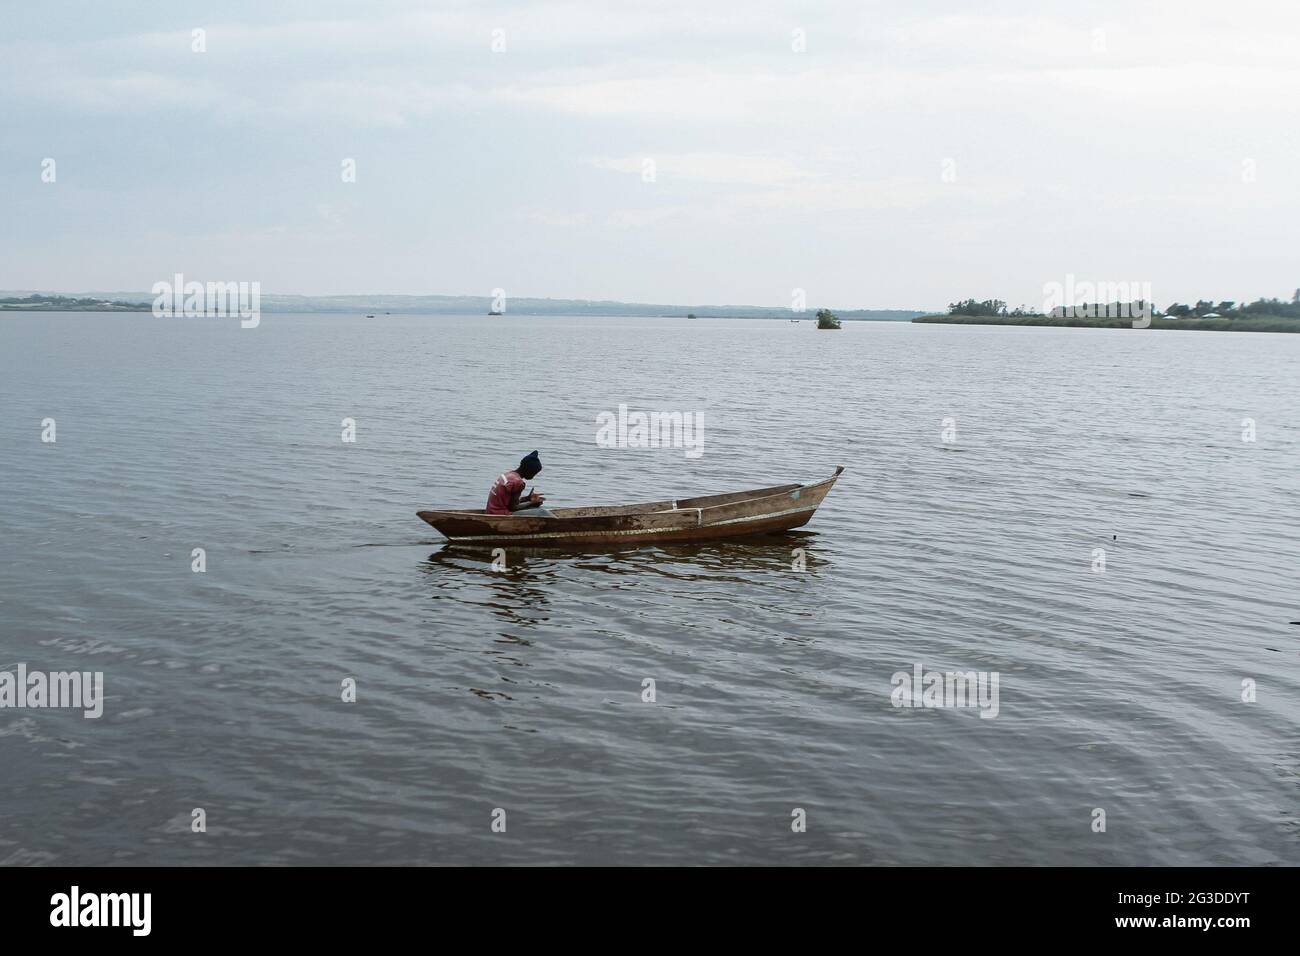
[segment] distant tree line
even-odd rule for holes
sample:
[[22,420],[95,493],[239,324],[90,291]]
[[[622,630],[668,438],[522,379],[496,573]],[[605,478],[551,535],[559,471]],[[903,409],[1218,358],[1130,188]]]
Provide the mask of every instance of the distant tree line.
[[1300,289],[1297,289],[1290,301],[1274,298],[1260,298],[1252,302],[1239,304],[1232,300],[1224,300],[1216,303],[1212,300],[1199,300],[1193,305],[1173,303],[1164,310],[1165,314],[1171,317],[1203,316],[1213,314],[1228,318],[1234,318],[1254,316],[1276,316],[1300,318]]
[[994,299],[978,301],[972,298],[967,300],[949,304],[949,314],[953,315],[974,316],[1006,315],[1006,301]]
[[[1226,318],[1242,318],[1256,316],[1271,316],[1300,318],[1300,289],[1296,289],[1290,301],[1274,298],[1260,298],[1247,304],[1238,305],[1233,299],[1216,302],[1212,300],[1199,300],[1193,305],[1173,303],[1163,310],[1163,314],[1172,318],[1201,317],[1213,314]],[[1037,314],[1021,306],[1008,312],[1006,302],[998,299],[978,300],[973,298],[949,304],[948,314],[955,316],[1025,316]],[[1105,315],[1122,314],[1118,307],[1121,303],[1113,303],[1108,306],[1098,306],[1098,312]],[[1140,301],[1134,304],[1140,307],[1146,304]]]

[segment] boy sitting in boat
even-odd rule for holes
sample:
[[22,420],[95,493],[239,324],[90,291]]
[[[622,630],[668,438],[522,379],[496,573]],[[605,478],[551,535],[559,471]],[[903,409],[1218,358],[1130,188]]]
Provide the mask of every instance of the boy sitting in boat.
[[536,491],[521,497],[527,481],[535,477],[542,469],[538,452],[535,450],[522,459],[517,469],[503,473],[495,481],[490,491],[486,509],[488,514],[505,516],[529,511],[534,517],[554,517],[553,513],[542,507],[545,497]]

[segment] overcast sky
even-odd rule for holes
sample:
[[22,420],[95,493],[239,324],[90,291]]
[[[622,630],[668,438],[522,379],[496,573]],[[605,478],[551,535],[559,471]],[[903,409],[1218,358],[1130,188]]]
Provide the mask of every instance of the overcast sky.
[[[1300,3],[1074,1],[1049,14],[1042,2],[770,3],[765,0],[541,3],[297,2],[77,2],[0,0],[0,289],[143,290],[178,271],[201,280],[260,280],[264,293],[483,293],[681,303],[789,305],[792,288],[806,288],[809,306],[928,308],[969,296],[1040,305],[1046,281],[1150,281],[1155,301],[1290,295],[1300,283]],[[192,52],[194,29],[206,30],[206,52]],[[41,181],[44,159],[55,159],[55,183]],[[356,160],[356,182],[343,182],[343,160]]]

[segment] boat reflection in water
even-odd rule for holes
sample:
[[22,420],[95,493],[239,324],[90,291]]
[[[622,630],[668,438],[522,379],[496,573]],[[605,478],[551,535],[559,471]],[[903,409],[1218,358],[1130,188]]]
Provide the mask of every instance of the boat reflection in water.
[[[507,623],[523,629],[549,622],[553,595],[576,587],[587,593],[593,588],[634,588],[648,575],[681,583],[753,585],[756,576],[800,573],[817,576],[827,563],[814,552],[818,533],[796,531],[769,535],[755,535],[719,543],[683,543],[622,549],[598,554],[563,552],[552,549],[501,547],[494,551],[456,547],[449,543],[428,556],[419,567],[427,576],[435,597],[485,606]],[[601,585],[599,576],[608,576],[608,583]]]
[[[689,581],[725,581],[751,584],[754,572],[804,570],[815,574],[822,562],[808,550],[819,537],[816,532],[792,531],[776,534],[760,534],[723,542],[685,542],[605,551],[598,554],[501,545],[492,550],[463,548],[449,542],[423,562],[423,569],[432,575],[445,575],[449,570],[462,572],[454,586],[465,584],[465,576],[476,575],[517,586],[548,583],[549,579],[563,576],[566,567],[613,575],[654,573]],[[445,577],[434,586],[447,586]]]

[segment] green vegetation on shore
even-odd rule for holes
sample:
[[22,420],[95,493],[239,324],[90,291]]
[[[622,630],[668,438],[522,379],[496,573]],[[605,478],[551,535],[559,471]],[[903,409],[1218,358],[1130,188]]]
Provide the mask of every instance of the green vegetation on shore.
[[916,323],[923,323],[1132,329],[1136,318],[1139,328],[1144,327],[1141,316],[1149,314],[1149,329],[1273,332],[1300,332],[1300,288],[1290,302],[1270,297],[1239,305],[1234,301],[1199,300],[1194,306],[1175,302],[1163,310],[1150,308],[1144,300],[1059,307],[1048,314],[1025,311],[1023,307],[1009,311],[1004,300],[981,300],[969,299],[950,304],[948,313],[922,316],[912,319]]
[[[1091,317],[1057,316],[1023,313],[1019,315],[987,316],[960,316],[949,314],[924,316],[913,319],[913,323],[954,324],[1009,326],[1032,326],[1133,329],[1133,320],[1129,318],[1099,316]],[[1218,318],[1200,319],[1153,316],[1150,322],[1150,329],[1239,331],[1262,332],[1300,332],[1300,318],[1281,316],[1254,316],[1238,319]]]

